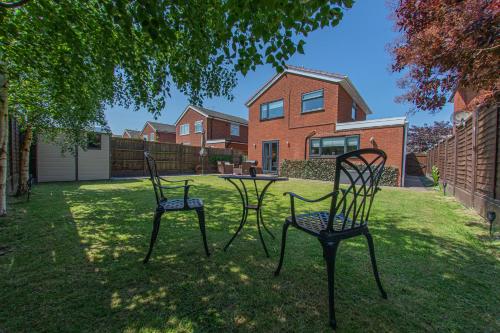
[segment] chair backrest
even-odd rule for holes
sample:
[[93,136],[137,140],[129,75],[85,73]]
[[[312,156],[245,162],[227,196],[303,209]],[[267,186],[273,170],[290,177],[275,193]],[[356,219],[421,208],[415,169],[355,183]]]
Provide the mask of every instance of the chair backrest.
[[[374,197],[378,189],[378,184],[383,172],[387,156],[383,150],[372,148],[367,148],[354,151],[341,155],[336,158],[336,165],[334,189],[334,193],[331,205],[327,231],[331,232],[362,227],[367,224]],[[346,183],[345,187],[340,185],[341,179]]]
[[153,158],[149,152],[144,152],[144,155],[146,160],[151,182],[152,182],[157,202],[158,205],[161,199],[166,199],[162,190],[161,185],[161,180],[160,180],[157,168],[155,159]]

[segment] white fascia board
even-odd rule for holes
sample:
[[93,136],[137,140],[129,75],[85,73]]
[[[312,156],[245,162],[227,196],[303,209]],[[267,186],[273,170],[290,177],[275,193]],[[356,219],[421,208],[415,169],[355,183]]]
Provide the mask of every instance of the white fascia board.
[[406,122],[406,117],[395,117],[391,118],[385,118],[369,120],[340,123],[336,123],[336,131],[351,130],[355,129],[374,128],[379,127],[400,126],[404,126]]
[[227,141],[224,139],[217,139],[213,140],[208,140],[206,141],[207,145],[209,143],[224,143]]
[[182,118],[186,112],[190,109],[194,110],[194,111],[199,113],[207,118],[208,118],[208,115],[204,113],[200,110],[194,106],[192,105],[188,105],[181,114],[175,122],[174,124],[177,126],[178,123]]

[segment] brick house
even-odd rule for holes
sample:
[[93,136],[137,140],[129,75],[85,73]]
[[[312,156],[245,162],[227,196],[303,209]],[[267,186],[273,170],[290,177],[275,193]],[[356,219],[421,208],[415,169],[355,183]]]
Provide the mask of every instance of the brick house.
[[222,148],[231,148],[242,151],[246,154],[248,150],[248,121],[242,118],[201,107],[198,106],[188,105],[175,123],[176,129],[176,143],[195,146],[201,146],[202,136],[204,133],[207,147]]
[[282,73],[277,74],[259,89],[246,103],[249,110],[249,144],[248,159],[257,160],[265,173],[279,172],[280,162],[286,159],[297,160],[320,158],[330,158],[342,153],[362,148],[376,147],[385,151],[388,156],[387,165],[399,168],[399,183],[402,184],[405,164],[406,130],[407,121],[405,117],[366,120],[366,115],[373,113],[347,76],[292,66],[287,66]]
[[168,143],[176,143],[176,129],[174,125],[167,124],[155,122],[147,121],[144,126],[140,134],[143,139],[147,141],[152,141]]
[[128,129],[125,129],[124,132],[121,137],[125,138],[142,139],[141,131]]

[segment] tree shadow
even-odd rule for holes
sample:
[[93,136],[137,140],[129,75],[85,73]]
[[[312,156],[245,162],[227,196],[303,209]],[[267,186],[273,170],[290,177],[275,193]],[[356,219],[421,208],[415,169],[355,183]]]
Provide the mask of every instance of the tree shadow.
[[[195,212],[166,213],[162,221],[159,237],[149,264],[143,265],[142,260],[148,248],[155,202],[150,183],[144,180],[44,185],[36,188],[37,194],[11,223],[7,235],[15,250],[0,258],[3,284],[8,291],[2,298],[6,306],[0,309],[1,327],[8,331],[170,331],[286,331],[329,332],[327,317],[326,274],[319,242],[296,230],[290,230],[284,267],[281,275],[276,278],[272,274],[278,259],[281,225],[289,210],[287,198],[282,196],[283,189],[293,185],[270,186],[263,217],[278,239],[274,241],[265,235],[272,259],[266,259],[257,236],[255,216],[251,216],[242,233],[225,253],[221,250],[238,226],[241,216],[241,201],[236,191],[228,182],[207,180],[196,181],[191,195],[205,200],[208,243],[213,256],[205,257]],[[413,213],[375,209],[370,222],[383,284],[389,295],[388,301],[380,298],[372,275],[366,242],[361,238],[343,242],[339,249],[336,276],[336,296],[339,330],[366,331],[428,331],[476,329],[482,325],[495,327],[495,309],[499,304],[493,293],[499,289],[491,277],[500,276],[498,261],[478,246],[465,245],[452,237],[437,236],[424,224],[419,229],[406,226],[415,219]],[[10,316],[21,310],[23,316]]]

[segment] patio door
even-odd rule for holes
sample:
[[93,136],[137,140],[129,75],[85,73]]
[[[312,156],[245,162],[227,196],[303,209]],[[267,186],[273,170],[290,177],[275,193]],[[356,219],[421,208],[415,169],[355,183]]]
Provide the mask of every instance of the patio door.
[[263,165],[263,173],[278,173],[279,161],[279,141],[268,141],[263,143],[263,147],[262,151],[263,155],[262,157]]

